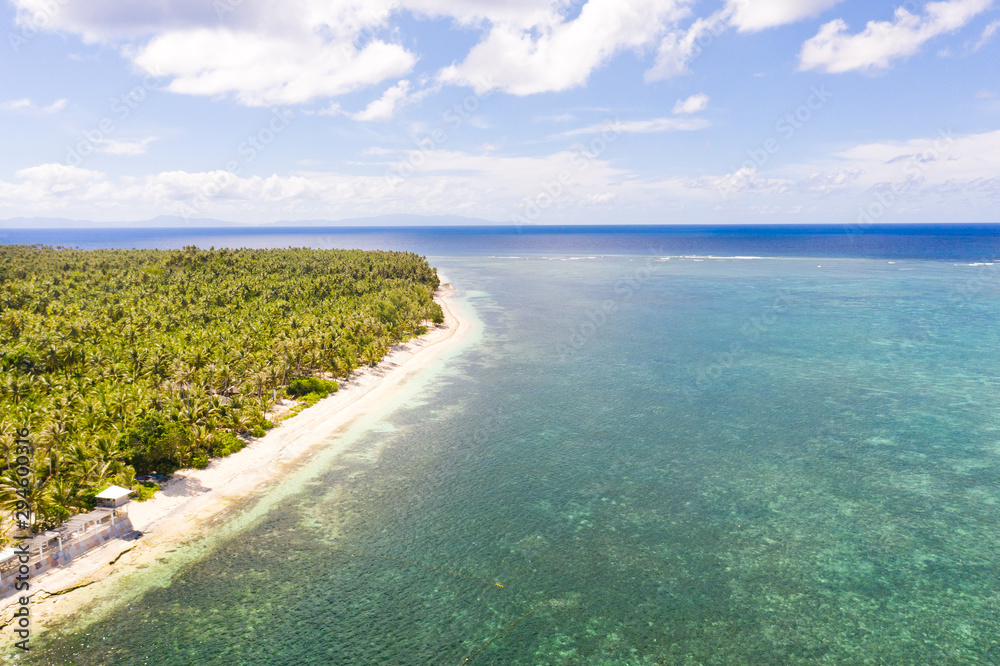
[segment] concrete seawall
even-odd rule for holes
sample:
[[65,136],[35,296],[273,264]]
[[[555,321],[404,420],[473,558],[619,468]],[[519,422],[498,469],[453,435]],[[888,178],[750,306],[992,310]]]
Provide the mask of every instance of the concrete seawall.
[[[73,559],[115,538],[125,537],[136,532],[128,516],[118,519],[114,524],[107,523],[71,542],[63,544],[61,548],[51,549],[41,555],[36,551],[29,554],[27,562],[29,581],[49,570],[69,564]],[[0,575],[0,599],[14,594],[17,577],[21,571],[19,559],[15,558],[11,563],[5,563]],[[34,588],[30,588],[29,594],[34,592]]]

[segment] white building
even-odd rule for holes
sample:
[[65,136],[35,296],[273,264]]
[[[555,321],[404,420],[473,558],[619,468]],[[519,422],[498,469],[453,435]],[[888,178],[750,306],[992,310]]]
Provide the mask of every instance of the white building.
[[105,508],[114,509],[125,506],[128,502],[131,491],[116,485],[112,485],[95,496],[98,501],[98,507]]

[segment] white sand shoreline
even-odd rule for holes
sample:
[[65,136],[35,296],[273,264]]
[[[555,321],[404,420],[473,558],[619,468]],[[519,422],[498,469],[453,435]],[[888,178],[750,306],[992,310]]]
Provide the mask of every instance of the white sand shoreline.
[[[374,408],[408,377],[429,366],[469,332],[470,324],[457,318],[452,286],[444,283],[434,296],[445,313],[445,323],[430,329],[424,336],[394,346],[377,367],[360,369],[349,381],[342,381],[340,390],[285,421],[238,452],[212,462],[203,470],[188,469],[177,472],[150,501],[129,504],[129,514],[134,528],[143,534],[140,538],[115,539],[73,560],[69,565],[50,570],[31,581],[33,628],[42,627],[71,613],[89,600],[87,592],[75,589],[104,579],[120,570],[194,537],[206,524],[215,520],[238,500],[246,498],[263,485],[279,477],[291,466],[321,446],[344,448],[346,444],[330,437],[339,429]],[[16,594],[0,600],[0,624],[8,622],[18,599]]]

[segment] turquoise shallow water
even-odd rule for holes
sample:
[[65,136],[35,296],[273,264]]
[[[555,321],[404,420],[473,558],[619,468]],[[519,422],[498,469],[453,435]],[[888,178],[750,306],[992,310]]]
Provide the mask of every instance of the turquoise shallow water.
[[267,509],[245,507],[245,524],[204,553],[144,573],[160,584],[94,623],[69,622],[33,650],[34,663],[126,664],[463,664],[541,664],[1000,663],[1000,280],[1000,267],[928,262],[847,259],[661,260],[653,253],[614,257],[434,258],[483,323],[483,335],[412,401],[357,437],[349,454],[302,471],[305,479]]

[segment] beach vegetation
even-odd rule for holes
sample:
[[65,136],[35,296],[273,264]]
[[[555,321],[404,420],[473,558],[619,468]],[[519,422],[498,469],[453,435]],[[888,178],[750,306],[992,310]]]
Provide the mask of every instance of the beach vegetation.
[[156,491],[160,489],[159,485],[153,482],[142,482],[136,485],[133,499],[138,502],[143,502],[152,498]]
[[193,438],[190,431],[179,423],[168,421],[159,413],[151,413],[125,432],[120,438],[119,447],[125,460],[138,474],[171,474],[181,467],[186,452],[190,450],[193,444]]
[[241,450],[245,447],[246,442],[231,432],[223,431],[216,434],[213,438],[209,452],[212,457],[224,457]]
[[334,381],[326,380],[315,377],[304,377],[295,379],[291,381],[286,390],[288,395],[294,397],[300,397],[309,394],[316,394],[320,398],[325,397],[331,393],[336,392],[339,388],[338,382]]
[[[413,338],[441,313],[432,296],[439,283],[435,269],[414,253],[349,250],[275,249],[87,250],[33,246],[0,246],[0,437],[5,465],[0,470],[0,506],[13,507],[24,497],[34,510],[36,530],[93,506],[93,494],[112,483],[144,493],[135,475],[169,474],[181,468],[207,465],[211,458],[241,450],[248,435],[258,437],[275,426],[268,413],[282,396],[297,397],[301,408],[333,392],[360,367],[377,363],[395,343]],[[31,479],[26,488],[17,474],[17,431],[29,431]]]

